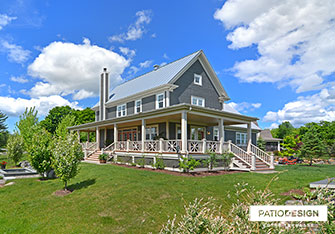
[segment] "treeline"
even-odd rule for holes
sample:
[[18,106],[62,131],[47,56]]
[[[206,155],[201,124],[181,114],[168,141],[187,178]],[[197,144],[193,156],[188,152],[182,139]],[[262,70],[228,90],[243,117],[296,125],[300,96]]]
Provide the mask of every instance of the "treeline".
[[319,123],[310,122],[296,129],[291,123],[287,121],[279,125],[279,127],[271,130],[273,137],[283,139],[283,143],[281,145],[282,151],[277,153],[281,156],[295,156],[304,157],[309,159],[311,164],[313,158],[326,158],[335,157],[335,121],[330,122],[326,121],[322,121]]

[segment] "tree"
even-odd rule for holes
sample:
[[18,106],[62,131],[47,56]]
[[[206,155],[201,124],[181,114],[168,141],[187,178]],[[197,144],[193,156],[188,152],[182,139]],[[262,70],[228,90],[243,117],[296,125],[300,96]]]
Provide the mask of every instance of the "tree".
[[281,145],[283,149],[280,153],[281,156],[289,156],[298,155],[300,154],[300,150],[302,143],[299,135],[294,136],[292,135],[288,135],[283,139],[283,143],[281,143]]
[[23,156],[24,148],[24,142],[22,137],[16,132],[14,134],[9,137],[7,145],[7,151],[8,157],[12,159],[14,162],[16,166]]
[[273,136],[273,137],[278,138],[284,139],[286,135],[291,135],[295,128],[294,128],[290,122],[286,121],[286,122],[281,123],[277,129],[273,129],[271,132]]
[[9,117],[0,111],[0,148],[1,148],[6,145],[6,144],[8,137],[7,124],[6,126],[5,122],[7,119]]
[[310,159],[310,165],[311,167],[312,163],[313,158],[318,158],[323,155],[324,151],[324,148],[322,138],[320,134],[315,126],[313,126],[309,128],[309,129],[305,134],[302,140],[303,144],[301,148],[301,152],[303,156]]
[[73,113],[74,111],[71,107],[67,106],[57,106],[59,107],[55,107],[49,111],[48,115],[46,116],[44,120],[42,120],[40,124],[49,132],[53,134],[56,130],[59,124],[65,116],[66,116]]
[[52,139],[50,135],[44,128],[40,127],[36,130],[36,131],[32,139],[32,147],[30,148],[29,155],[29,160],[34,169],[40,174],[44,177],[45,173],[51,170],[52,158],[52,154],[51,143]]
[[257,141],[257,147],[264,151],[265,151],[265,142],[263,138],[261,137],[259,137]]
[[36,129],[38,121],[37,114],[38,113],[35,109],[35,107],[31,108],[26,108],[24,113],[20,116],[20,120],[16,124],[17,130],[18,128],[19,133],[22,137],[24,142],[25,150],[29,151],[34,133]]
[[78,171],[78,166],[83,156],[82,150],[76,135],[77,134],[71,133],[64,139],[60,137],[55,138],[52,151],[52,166],[54,169],[56,174],[61,180],[64,184],[64,189],[67,190],[67,185],[69,180],[77,175]]
[[95,120],[95,113],[92,109],[88,108],[86,108],[82,110],[76,110],[75,109],[74,114],[76,117],[76,124],[82,124],[92,122],[96,121]]
[[69,130],[66,128],[72,126],[75,124],[75,116],[73,115],[66,115],[62,120],[58,125],[58,126],[55,132],[57,137],[61,137],[61,138],[65,139],[69,133]]

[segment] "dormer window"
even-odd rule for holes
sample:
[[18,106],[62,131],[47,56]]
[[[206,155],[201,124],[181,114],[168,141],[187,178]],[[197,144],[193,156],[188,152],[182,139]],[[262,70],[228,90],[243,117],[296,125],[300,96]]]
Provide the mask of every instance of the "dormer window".
[[118,105],[117,108],[117,117],[121,117],[126,116],[126,104],[122,104],[124,105]]
[[205,99],[200,97],[191,96],[191,104],[193,105],[205,107]]
[[135,111],[133,112],[138,113],[142,112],[142,101],[140,100],[136,100],[135,103]]
[[157,94],[156,97],[156,109],[164,108],[165,106],[165,97],[164,93],[160,93],[162,94]]
[[202,75],[196,74],[194,74],[194,84],[202,86]]

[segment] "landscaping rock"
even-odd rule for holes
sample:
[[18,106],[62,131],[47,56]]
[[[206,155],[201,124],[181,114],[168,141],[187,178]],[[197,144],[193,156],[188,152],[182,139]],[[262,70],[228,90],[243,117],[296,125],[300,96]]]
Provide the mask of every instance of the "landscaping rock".
[[22,160],[19,164],[19,165],[21,168],[25,168],[32,169],[32,167],[30,163],[28,162],[30,161],[25,160],[23,162]]
[[46,177],[49,179],[53,179],[58,177],[56,175],[54,169],[52,169],[46,173]]
[[335,165],[335,159],[332,158],[328,160],[329,162],[329,164],[334,165]]
[[6,181],[4,179],[0,179],[0,185],[4,185]]

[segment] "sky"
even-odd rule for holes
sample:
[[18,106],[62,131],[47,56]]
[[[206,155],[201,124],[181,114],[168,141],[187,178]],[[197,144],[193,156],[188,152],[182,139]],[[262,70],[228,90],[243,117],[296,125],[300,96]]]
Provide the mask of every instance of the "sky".
[[290,121],[296,128],[308,122],[331,121],[335,119],[335,0],[234,0],[154,1],[146,0],[142,1],[64,0],[51,1],[23,0],[0,0],[0,110],[9,116],[7,122],[10,132],[15,128],[15,123],[27,107],[36,106],[41,121],[54,106],[68,105],[79,109],[93,106],[98,100],[98,91],[99,77],[103,67],[107,67],[110,73],[112,88],[121,83],[151,70],[155,64],[161,65],[173,61],[198,50],[202,49],[210,62],[231,99],[230,104],[243,114],[259,118],[259,125],[263,128],[274,128],[284,121]]

